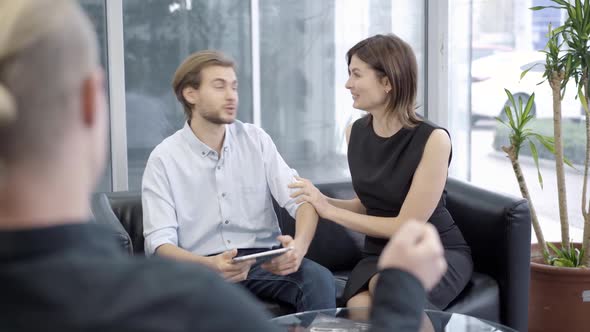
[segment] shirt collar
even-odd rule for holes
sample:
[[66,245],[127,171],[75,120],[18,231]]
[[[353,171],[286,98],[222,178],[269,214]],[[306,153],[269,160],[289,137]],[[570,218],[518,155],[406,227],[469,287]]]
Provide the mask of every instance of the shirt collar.
[[[202,157],[206,157],[215,152],[214,150],[200,140],[194,133],[189,125],[188,121],[186,121],[182,130],[182,135],[186,140],[193,151]],[[231,128],[234,125],[230,124],[225,126],[225,136],[222,151],[225,152],[229,151],[232,143],[233,137]]]
[[103,225],[87,222],[81,222],[74,224],[66,224],[55,226],[22,230],[0,231],[0,259],[8,257],[12,258],[17,257],[26,257],[40,255],[48,255],[52,253],[62,252],[70,248],[91,248],[100,249],[108,254],[120,254],[121,250],[117,244],[115,235],[113,231]]

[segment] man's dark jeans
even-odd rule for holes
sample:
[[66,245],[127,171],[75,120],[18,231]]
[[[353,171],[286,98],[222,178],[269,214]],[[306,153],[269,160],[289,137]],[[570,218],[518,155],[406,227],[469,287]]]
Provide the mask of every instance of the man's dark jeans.
[[[259,261],[252,266],[247,278],[240,283],[249,290],[254,294],[260,298],[289,304],[293,306],[297,312],[333,308],[336,306],[335,298],[336,294],[333,275],[329,270],[317,263],[304,258],[298,271],[294,273],[284,276],[275,275],[259,266],[263,263]],[[239,250],[239,255],[245,255],[261,251],[254,249]]]

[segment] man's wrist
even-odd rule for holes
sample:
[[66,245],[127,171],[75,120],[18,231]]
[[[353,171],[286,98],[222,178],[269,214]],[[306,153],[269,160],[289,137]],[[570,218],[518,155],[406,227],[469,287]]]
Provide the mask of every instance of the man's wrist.
[[419,285],[422,290],[426,291],[424,285],[420,279],[419,280],[418,276],[411,272],[402,268],[396,267],[380,267],[378,270],[381,275],[386,274],[396,275],[396,279],[403,278],[407,280],[412,283]]
[[215,258],[215,256],[202,256],[198,259],[197,260],[198,262],[217,272],[219,272],[217,266]]
[[293,246],[296,251],[300,253],[301,253],[302,256],[305,256],[307,254],[311,241],[305,241],[298,238],[295,238],[293,241]]

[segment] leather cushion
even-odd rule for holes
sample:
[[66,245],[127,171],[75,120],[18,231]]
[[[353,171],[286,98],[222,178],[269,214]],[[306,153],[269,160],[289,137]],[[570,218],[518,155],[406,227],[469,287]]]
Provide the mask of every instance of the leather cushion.
[[500,322],[500,295],[498,283],[488,275],[474,272],[472,276],[471,280],[463,291],[449,306],[445,311],[464,314],[495,322]]

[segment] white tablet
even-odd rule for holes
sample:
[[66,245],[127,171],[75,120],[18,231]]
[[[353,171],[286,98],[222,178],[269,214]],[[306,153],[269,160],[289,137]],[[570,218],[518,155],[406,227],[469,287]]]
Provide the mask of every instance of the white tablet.
[[278,256],[293,249],[294,248],[288,247],[286,248],[282,248],[271,250],[265,251],[258,253],[247,255],[236,257],[231,260],[234,262],[239,262],[254,259],[261,260],[259,259],[264,258],[264,260],[267,260],[273,257]]

